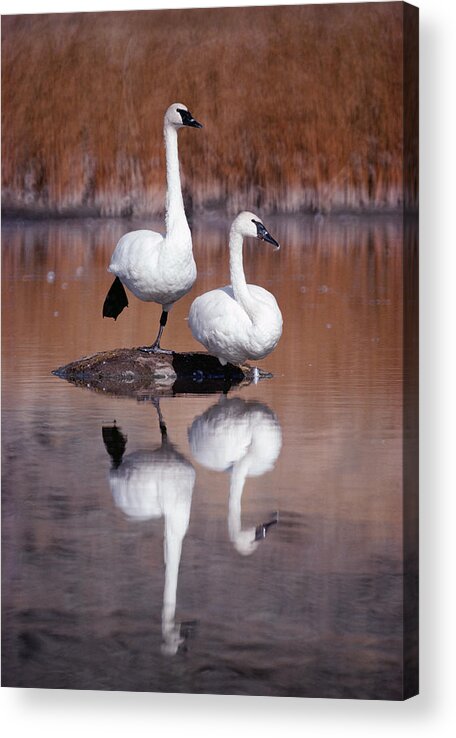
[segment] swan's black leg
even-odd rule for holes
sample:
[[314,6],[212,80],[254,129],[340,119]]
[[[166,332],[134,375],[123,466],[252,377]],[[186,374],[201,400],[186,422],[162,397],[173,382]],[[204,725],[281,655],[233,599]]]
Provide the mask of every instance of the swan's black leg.
[[159,422],[159,426],[162,438],[162,442],[167,439],[167,428],[161,411],[159,399],[158,397],[152,398],[152,403],[155,408],[157,412]]
[[160,324],[158,334],[154,343],[149,347],[141,347],[140,350],[146,353],[154,353],[169,354],[167,355],[174,353],[170,350],[162,349],[160,346],[160,342],[163,331],[166,324],[168,315],[168,311],[164,310],[163,309],[160,320]]

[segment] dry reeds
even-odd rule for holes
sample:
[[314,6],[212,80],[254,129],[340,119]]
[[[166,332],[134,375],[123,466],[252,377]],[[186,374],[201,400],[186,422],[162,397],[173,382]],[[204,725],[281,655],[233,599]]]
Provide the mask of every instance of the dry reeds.
[[371,4],[17,16],[3,18],[3,208],[94,213],[106,215],[157,214],[163,210],[165,181],[162,124],[163,112],[172,101],[182,101],[205,125],[204,131],[184,131],[179,138],[185,195],[188,205],[200,210],[221,207],[230,214],[245,208],[282,212],[395,208],[402,203],[402,3]]

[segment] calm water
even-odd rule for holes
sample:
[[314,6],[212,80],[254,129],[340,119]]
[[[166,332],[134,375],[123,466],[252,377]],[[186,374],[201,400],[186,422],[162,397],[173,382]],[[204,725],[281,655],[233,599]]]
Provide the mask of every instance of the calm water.
[[[151,342],[156,332],[160,308],[132,300],[117,322],[101,319],[101,306],[111,280],[105,269],[117,239],[126,231],[157,223],[110,221],[4,223],[3,232],[3,685],[31,687],[400,699],[402,683],[402,461],[402,221],[385,217],[376,220],[268,218],[266,225],[283,246],[279,253],[253,241],[244,248],[247,277],[275,293],[284,317],[284,334],[275,352],[259,365],[273,373],[275,378],[219,395],[162,398],[160,405],[104,395],[73,386],[51,375],[52,368],[96,351]],[[193,291],[172,310],[162,344],[183,351],[197,348],[185,321],[193,296],[228,281],[227,223],[195,217],[193,229],[199,276]],[[160,433],[159,412],[168,431]]]

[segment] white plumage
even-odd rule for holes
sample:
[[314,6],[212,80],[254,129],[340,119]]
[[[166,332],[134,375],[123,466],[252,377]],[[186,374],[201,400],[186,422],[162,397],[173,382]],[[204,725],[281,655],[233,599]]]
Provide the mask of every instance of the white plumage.
[[230,539],[238,552],[244,555],[252,554],[271,523],[266,523],[242,530],[241,519],[241,500],[246,477],[259,476],[273,469],[281,450],[282,440],[281,428],[276,416],[267,405],[254,401],[247,402],[239,398],[227,399],[223,396],[220,401],[194,420],[188,432],[190,448],[194,459],[203,466],[215,471],[230,472],[230,489],[228,519],[228,528]]
[[259,218],[250,212],[241,212],[231,226],[229,242],[231,285],[216,289],[197,297],[191,305],[189,316],[189,324],[194,338],[204,345],[209,353],[217,357],[223,365],[227,363],[240,364],[249,359],[257,360],[265,357],[276,347],[282,332],[282,316],[274,296],[262,287],[246,283],[242,257],[243,237],[255,237],[273,244],[278,250],[279,244],[268,232]]
[[[164,518],[164,544],[165,582],[163,596],[162,621],[163,652],[169,655],[175,654],[183,640],[180,633],[180,626],[175,623],[176,600],[179,568],[183,541],[188,527],[196,472],[190,462],[180,453],[168,439],[166,428],[157,403],[162,439],[161,446],[153,450],[141,450],[117,459],[109,473],[109,481],[115,505],[129,518],[136,521]],[[123,439],[124,448],[126,439],[115,426],[110,432]]]
[[140,300],[161,304],[164,310],[170,310],[173,304],[190,290],[196,278],[196,266],[193,258],[191,238],[182,231],[181,238],[176,240],[177,246],[159,234],[149,230],[139,230],[124,235],[118,243],[111,260],[109,271],[120,278],[123,284]]
[[159,332],[153,345],[144,349],[153,352],[160,351],[160,341],[167,315],[173,304],[188,292],[193,285],[197,274],[192,248],[192,239],[185,213],[181,188],[178,153],[177,130],[183,126],[202,127],[192,116],[185,105],[176,102],[167,109],[164,119],[164,133],[166,156],[167,182],[166,213],[166,235],[147,230],[138,230],[126,234],[120,239],[112,256],[108,270],[117,277],[108,293],[103,308],[103,316],[116,318],[128,303],[123,284],[139,299],[148,302],[155,302],[163,306]]

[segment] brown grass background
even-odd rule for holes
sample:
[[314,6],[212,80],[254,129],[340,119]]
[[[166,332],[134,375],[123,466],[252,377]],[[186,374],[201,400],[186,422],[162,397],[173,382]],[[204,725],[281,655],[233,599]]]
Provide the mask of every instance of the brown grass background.
[[91,213],[103,215],[160,214],[164,203],[165,180],[162,123],[164,110],[172,101],[184,102],[205,126],[203,131],[185,130],[179,136],[185,196],[189,210],[221,208],[230,214],[249,207],[265,212],[396,209],[402,205],[403,73],[403,2],[369,4],[69,14],[3,17],[2,29],[2,96],[3,210]]

